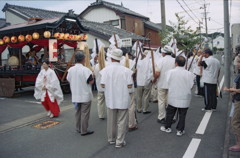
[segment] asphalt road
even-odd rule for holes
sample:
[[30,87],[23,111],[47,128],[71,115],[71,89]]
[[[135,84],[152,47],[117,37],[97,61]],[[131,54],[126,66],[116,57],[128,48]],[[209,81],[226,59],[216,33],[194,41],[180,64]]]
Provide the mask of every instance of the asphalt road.
[[[106,120],[98,120],[97,113],[96,100],[94,99],[91,109],[90,128],[96,132],[92,135],[86,136],[82,136],[75,131],[75,121],[74,117],[75,111],[70,100],[70,95],[66,95],[65,100],[61,108],[70,107],[62,112],[59,118],[50,119],[44,116],[44,120],[55,120],[61,123],[47,129],[37,129],[32,126],[43,121],[43,120],[16,127],[8,131],[1,132],[0,137],[0,157],[3,158],[85,158],[129,158],[147,158],[179,158],[183,156],[187,150],[189,145],[193,138],[200,139],[201,141],[196,151],[195,158],[220,158],[223,153],[225,127],[227,116],[227,100],[226,96],[218,100],[219,103],[217,112],[212,113],[211,117],[204,134],[196,134],[199,125],[205,113],[200,110],[204,106],[203,99],[193,95],[191,105],[189,109],[186,121],[186,134],[181,137],[177,137],[175,128],[176,124],[172,125],[173,133],[169,134],[159,131],[160,124],[156,122],[157,118],[157,103],[151,103],[152,113],[147,115],[137,114],[139,123],[139,130],[128,133],[126,140],[128,145],[121,149],[117,149],[113,146],[107,143],[106,130]],[[0,98],[0,127],[12,121],[17,122],[23,118],[31,116],[33,122],[35,117],[39,112],[45,114],[43,107],[34,100],[31,93],[27,93],[21,96],[13,98]]]
[[[41,104],[33,98],[33,92],[30,90],[19,94],[12,98],[0,98],[0,158],[182,158],[221,158],[223,154],[226,127],[228,104],[228,96],[224,94],[222,99],[218,99],[218,103],[217,112],[209,113],[200,111],[204,106],[203,98],[197,97],[193,94],[190,108],[189,108],[186,120],[186,134],[181,137],[176,136],[175,123],[172,127],[173,132],[169,134],[159,131],[160,124],[156,122],[158,113],[157,103],[151,103],[150,109],[153,112],[145,115],[141,114],[137,114],[139,130],[128,132],[126,139],[127,144],[124,148],[118,149],[107,143],[106,126],[107,121],[98,119],[96,103],[96,92],[94,93],[95,97],[92,103],[90,121],[89,123],[90,129],[95,131],[94,135],[82,136],[75,131],[75,111],[71,102],[71,95],[64,95],[65,100],[61,106],[61,115],[57,118],[49,119],[46,115],[45,111]],[[46,129],[37,129],[32,126],[47,120],[52,120],[61,122],[57,125]]]

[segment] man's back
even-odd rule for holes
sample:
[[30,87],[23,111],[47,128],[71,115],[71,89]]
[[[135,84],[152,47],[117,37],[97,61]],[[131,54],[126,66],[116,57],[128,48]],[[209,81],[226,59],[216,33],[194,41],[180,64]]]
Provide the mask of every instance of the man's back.
[[174,68],[175,66],[175,59],[169,55],[166,55],[166,56],[162,58],[158,61],[157,65],[160,71],[160,77],[159,77],[157,85],[158,85],[158,88],[167,89],[168,89],[167,87],[166,76],[166,72]]
[[132,71],[129,69],[121,65],[119,64],[121,63],[111,63],[111,64],[103,69],[100,73],[102,77],[100,82],[101,84],[105,85],[105,91],[106,104],[108,108],[113,109],[127,109],[130,104],[130,99],[128,85],[132,85],[133,84],[132,79]]
[[71,67],[68,71],[67,80],[69,81],[72,95],[72,102],[89,102],[92,98],[92,94],[91,87],[87,82],[88,79],[92,73],[91,70],[81,64],[76,64],[75,66]]
[[220,63],[217,59],[212,56],[210,56],[205,60],[206,66],[204,67],[203,74],[203,82],[206,83],[212,84],[216,84],[217,82],[218,77],[220,68]]

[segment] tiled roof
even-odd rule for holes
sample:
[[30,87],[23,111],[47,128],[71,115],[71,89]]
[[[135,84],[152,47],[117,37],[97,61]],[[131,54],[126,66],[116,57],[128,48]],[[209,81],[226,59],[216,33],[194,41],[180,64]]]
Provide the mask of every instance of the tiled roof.
[[[94,34],[95,36],[100,37],[107,40],[115,33],[119,35],[121,39],[122,38],[131,38],[134,40],[147,40],[147,39],[143,37],[127,31],[122,29],[117,28],[111,25],[106,24],[102,23],[92,22],[84,20],[79,19],[81,23],[85,28],[89,29],[89,32]],[[52,11],[46,10],[33,8],[20,6],[12,5],[6,3],[6,4],[3,9],[4,13],[7,9],[9,9],[15,13],[20,15],[21,17],[24,16],[28,18],[34,17],[38,17],[44,19],[55,19],[55,18],[64,16],[67,13]]]
[[0,30],[2,28],[10,25],[10,23],[6,23],[6,19],[0,18]]
[[162,26],[159,24],[154,23],[150,21],[145,21],[144,23],[146,27],[151,27],[149,28],[153,29],[157,31],[161,31],[162,30]]
[[7,9],[9,10],[17,13],[21,15],[21,16],[25,16],[27,18],[36,17],[40,18],[47,19],[58,17],[61,17],[66,14],[66,13],[54,11],[47,10],[35,8],[25,7],[23,6],[11,5],[7,3],[6,3],[3,9],[2,10],[4,13]]
[[80,20],[81,24],[91,32],[95,33],[97,35],[102,35],[104,39],[105,36],[105,39],[109,39],[114,33],[118,34],[120,38],[132,38],[134,40],[148,40],[148,39],[142,36],[140,36],[131,32],[129,32],[125,30],[114,27],[114,26],[102,23],[88,21],[84,20]]
[[112,3],[104,1],[100,1],[92,3],[91,4],[91,5],[83,11],[80,15],[81,18],[81,15],[85,13],[85,11],[86,11],[91,8],[93,7],[104,6],[111,9],[122,13],[131,15],[136,16],[142,18],[146,20],[149,20],[149,18],[133,11],[129,9],[124,7],[121,5],[119,5]]

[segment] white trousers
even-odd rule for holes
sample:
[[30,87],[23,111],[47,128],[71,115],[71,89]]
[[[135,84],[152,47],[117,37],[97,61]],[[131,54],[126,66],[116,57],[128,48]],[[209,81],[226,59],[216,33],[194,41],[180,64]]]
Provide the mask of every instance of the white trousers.
[[136,104],[135,99],[135,93],[134,92],[130,94],[131,100],[130,106],[128,110],[129,116],[129,122],[128,127],[131,128],[136,127],[137,123],[135,115],[135,108]]
[[158,89],[158,111],[159,109],[158,119],[160,120],[164,118],[165,118],[166,114],[167,99],[168,91],[167,89]]
[[104,92],[98,92],[97,97],[97,102],[98,116],[100,118],[105,118],[106,114],[105,101],[105,99]]

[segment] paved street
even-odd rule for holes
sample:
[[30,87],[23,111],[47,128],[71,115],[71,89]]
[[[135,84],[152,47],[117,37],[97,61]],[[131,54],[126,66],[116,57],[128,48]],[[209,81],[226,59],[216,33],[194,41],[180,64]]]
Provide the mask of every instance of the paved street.
[[[70,95],[65,95],[65,101],[61,106],[62,112],[58,118],[50,119],[46,117],[46,113],[41,104],[34,99],[30,91],[13,98],[0,98],[0,105],[0,155],[1,158],[44,158],[55,158],[59,157],[64,158],[108,158],[113,157],[120,158],[124,157],[128,158],[133,157],[144,158],[148,157],[153,158],[159,157],[164,158],[182,158],[189,147],[191,140],[200,140],[199,146],[193,145],[193,147],[197,147],[196,151],[195,158],[218,158],[222,157],[224,148],[225,134],[227,115],[227,96],[223,96],[223,99],[218,100],[219,103],[217,112],[212,113],[204,134],[195,134],[205,114],[201,109],[204,105],[203,98],[193,96],[186,120],[186,134],[181,137],[177,137],[175,128],[176,124],[172,125],[173,133],[169,134],[159,131],[160,124],[156,122],[157,116],[157,103],[151,103],[151,107],[152,113],[144,115],[142,114],[137,114],[139,125],[139,130],[127,133],[127,146],[121,149],[115,149],[115,147],[107,143],[106,132],[106,120],[100,120],[97,116],[96,99],[94,99],[91,107],[90,128],[96,132],[93,135],[85,136],[84,137],[75,131],[75,121],[74,117],[75,111],[70,101]],[[46,129],[39,129],[31,127],[46,120],[52,120],[61,122],[57,125]],[[16,126],[11,127],[12,123]],[[191,150],[190,155],[192,154],[193,150]]]

